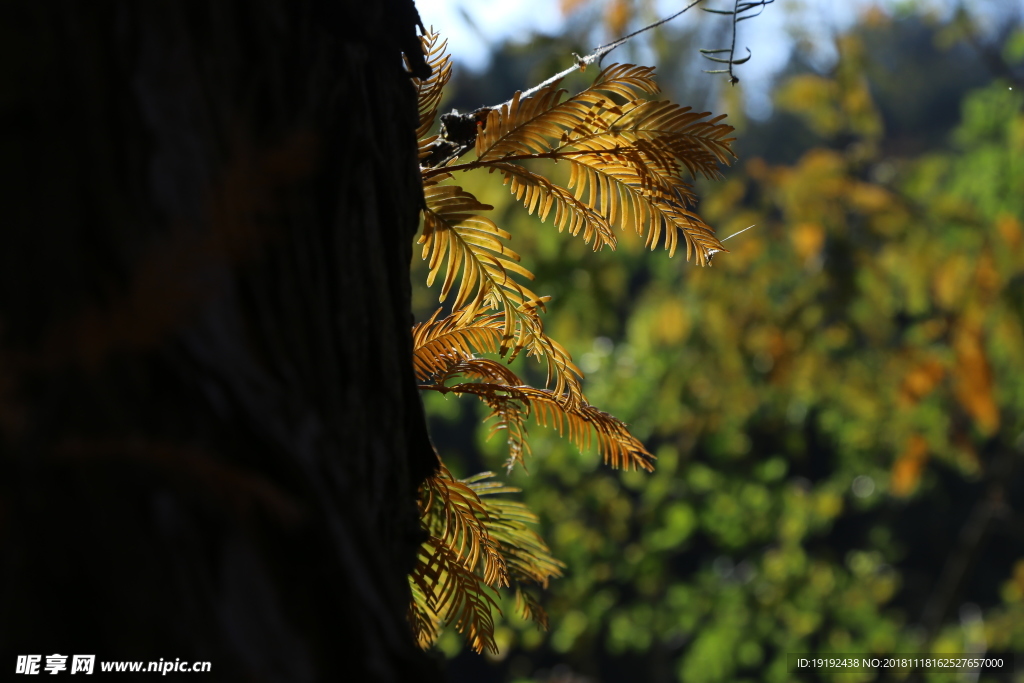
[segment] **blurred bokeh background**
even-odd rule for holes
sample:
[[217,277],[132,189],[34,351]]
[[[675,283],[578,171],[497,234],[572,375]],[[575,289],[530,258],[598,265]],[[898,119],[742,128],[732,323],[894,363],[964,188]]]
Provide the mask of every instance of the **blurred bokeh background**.
[[[1024,653],[1024,198],[1024,5],[1017,2],[777,2],[741,26],[738,44],[753,51],[732,88],[697,51],[728,46],[728,21],[694,10],[606,58],[654,65],[668,99],[729,117],[739,158],[717,182],[698,182],[699,212],[723,237],[756,223],[703,270],[623,233],[617,252],[598,252],[528,215],[495,177],[459,178],[486,203],[536,277],[535,292],[552,295],[546,325],[586,373],[589,401],[627,422],[659,460],[654,474],[612,471],[545,428],[530,428],[533,457],[509,478],[542,521],[538,530],[568,569],[539,598],[551,614],[548,634],[517,618],[507,600],[497,628],[499,656],[475,656],[452,631],[438,642],[455,683],[602,683],[694,681],[884,680],[872,674],[788,674],[786,653]],[[424,21],[450,37],[457,64],[443,110],[494,104],[564,68],[572,57],[679,8],[645,0],[496,3],[418,2]],[[507,447],[479,424],[484,414],[471,400],[425,395],[435,443],[452,470],[461,475],[502,468]],[[1024,681],[1024,666],[1015,674],[922,674],[908,681]],[[421,321],[437,307],[437,293],[420,286],[416,302]],[[540,366],[517,361],[519,371],[541,384]],[[589,72],[565,83],[569,89],[584,87]]]

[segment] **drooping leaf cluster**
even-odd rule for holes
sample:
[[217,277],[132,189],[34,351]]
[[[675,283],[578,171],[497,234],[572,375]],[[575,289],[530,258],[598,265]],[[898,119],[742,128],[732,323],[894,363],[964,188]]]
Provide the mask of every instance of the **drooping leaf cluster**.
[[545,543],[530,527],[538,520],[523,504],[500,496],[519,491],[489,479],[494,475],[488,472],[458,480],[441,464],[438,473],[427,480],[421,490],[420,509],[429,538],[420,547],[417,564],[410,578],[413,595],[409,618],[420,645],[427,648],[435,641],[442,623],[452,623],[474,650],[496,652],[492,611],[498,607],[493,596],[496,589],[514,587],[518,613],[546,628],[546,615],[523,585],[531,583],[547,587],[549,579],[560,576],[562,565],[552,557]]
[[[597,249],[616,246],[615,226],[637,232],[652,249],[662,242],[671,257],[682,240],[688,258],[705,265],[714,253],[725,250],[708,225],[693,210],[696,198],[684,175],[718,178],[718,166],[732,159],[730,127],[716,117],[648,97],[659,93],[650,67],[610,65],[583,92],[567,97],[555,82],[525,97],[519,92],[507,103],[475,113],[475,133],[429,135],[452,66],[436,33],[422,38],[433,76],[416,84],[419,98],[420,159],[426,205],[423,211],[422,255],[428,267],[427,285],[439,283],[441,302],[451,302],[447,316],[440,310],[414,328],[414,364],[422,389],[447,394],[476,396],[489,410],[493,434],[504,434],[509,449],[508,468],[524,463],[529,452],[526,419],[556,429],[582,450],[595,443],[605,462],[616,468],[653,470],[653,456],[621,421],[589,404],[582,390],[582,373],[564,347],[545,333],[541,316],[549,297],[537,295],[527,284],[534,278],[508,244],[512,237],[486,214],[492,209],[455,182],[457,174],[473,171],[497,172],[526,209]],[[414,601],[409,618],[422,645],[433,643],[440,623],[452,623],[477,651],[494,648],[491,611],[496,605],[489,591],[518,582],[546,583],[559,569],[540,539],[529,542],[521,524],[533,518],[510,503],[484,503],[483,496],[511,491],[476,479],[454,480],[445,470],[424,486],[423,520],[429,534],[412,579]],[[529,387],[508,365],[481,353],[511,361],[524,351],[548,364],[545,387]],[[564,186],[526,165],[539,160],[569,165],[569,180]],[[517,588],[519,610],[545,622],[543,611],[529,594]],[[462,163],[458,157],[468,150],[472,141],[475,158]],[[438,148],[447,154],[438,162]]]

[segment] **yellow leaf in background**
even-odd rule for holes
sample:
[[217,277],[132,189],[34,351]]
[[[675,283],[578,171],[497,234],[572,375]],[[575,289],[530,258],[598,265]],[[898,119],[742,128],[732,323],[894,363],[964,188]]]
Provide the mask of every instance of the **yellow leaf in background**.
[[[625,34],[628,23],[634,14],[634,8],[632,0],[604,0],[605,8],[604,21],[608,36],[612,40],[616,39]],[[559,0],[559,6],[562,16],[567,16],[581,9],[597,4],[591,0]]]
[[924,466],[928,459],[928,446],[926,440],[921,436],[916,434],[911,436],[904,450],[897,459],[893,466],[891,473],[891,490],[894,495],[904,497],[910,494],[918,485]]
[[804,153],[796,166],[786,169],[771,169],[779,188],[786,218],[791,222],[809,221],[820,222],[826,219],[841,221],[844,214],[842,202],[845,202],[849,181],[846,161],[842,155],[832,150],[816,148]]
[[977,291],[983,298],[985,304],[989,304],[1001,291],[1002,284],[1002,280],[991,253],[987,249],[979,258],[977,262],[975,274],[975,283]]
[[823,192],[830,198],[840,198],[846,194],[849,183],[849,173],[847,159],[841,154],[833,150],[816,148],[807,152],[801,157],[798,168],[803,175],[804,181],[817,181],[808,190],[811,196],[817,192]]
[[992,435],[998,427],[1000,420],[999,410],[994,399],[994,383],[991,367],[985,352],[981,330],[977,325],[962,321],[954,332],[953,345],[956,356],[956,366],[954,370],[955,382],[954,393],[959,403],[971,417],[979,431],[986,436]]
[[605,24],[610,38],[615,39],[625,34],[627,25],[631,16],[631,9],[629,0],[613,0],[608,5],[605,14]]
[[[718,191],[701,202],[702,214],[710,220],[715,221],[724,219],[743,205],[743,199],[747,189],[747,185],[742,178],[733,178],[720,185]],[[759,159],[757,161],[763,165],[763,161]],[[731,88],[729,92],[736,90]]]
[[560,0],[559,4],[560,10],[563,16],[570,14],[584,5],[588,4],[588,0]]
[[848,188],[850,203],[854,209],[867,214],[879,213],[891,208],[893,204],[893,195],[882,187],[873,184],[860,182],[851,182]]
[[891,17],[881,7],[873,4],[862,10],[860,14],[860,22],[866,26],[877,28],[889,25],[891,22]]
[[1000,235],[1011,251],[1015,251],[1020,248],[1022,241],[1022,228],[1020,220],[1008,213],[1003,213],[997,218],[996,227]]
[[844,91],[842,98],[843,112],[847,120],[847,127],[853,132],[870,139],[879,137],[883,132],[882,120],[872,99],[867,81],[861,78],[852,83],[848,84]]
[[746,336],[746,345],[750,352],[756,355],[760,354],[765,358],[771,360],[772,364],[788,352],[790,348],[790,343],[781,329],[774,325],[761,325],[750,329]]
[[948,310],[955,310],[959,308],[959,301],[966,291],[973,266],[973,260],[962,254],[956,254],[947,258],[935,272],[932,283],[933,296],[940,306]]
[[774,185],[775,173],[776,169],[768,165],[765,160],[759,157],[754,157],[745,163],[744,170],[751,179],[770,187]]
[[776,101],[783,110],[792,112],[804,118],[813,130],[819,134],[827,137],[835,134],[842,128],[843,122],[838,104],[839,90],[836,81],[815,75],[800,75],[792,78],[777,92]]
[[933,391],[945,375],[945,368],[937,359],[928,359],[914,366],[905,376],[900,389],[900,398],[905,404],[913,405]]
[[825,232],[820,224],[811,222],[798,223],[790,233],[790,237],[797,254],[806,265],[818,257],[824,244]]
[[686,310],[680,301],[673,299],[668,299],[661,305],[657,319],[655,334],[660,341],[670,346],[681,343],[686,337],[690,329],[690,321]]

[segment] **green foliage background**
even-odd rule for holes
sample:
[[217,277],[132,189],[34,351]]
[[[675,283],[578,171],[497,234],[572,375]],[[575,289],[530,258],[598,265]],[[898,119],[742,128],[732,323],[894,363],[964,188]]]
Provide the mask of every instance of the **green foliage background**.
[[[454,632],[440,640],[454,681],[875,681],[874,674],[810,675],[787,673],[786,653],[1024,653],[1024,477],[1019,463],[1024,456],[1024,88],[991,75],[963,39],[965,24],[932,25],[911,13],[894,19],[875,12],[836,43],[840,61],[826,74],[793,63],[775,90],[776,113],[766,123],[743,122],[735,92],[721,93],[713,112],[727,111],[738,130],[740,160],[719,183],[700,183],[700,214],[724,236],[755,223],[706,269],[644,249],[635,236],[624,235],[618,252],[593,254],[587,246],[526,215],[493,177],[473,180],[466,187],[496,207],[495,217],[537,278],[535,292],[553,295],[546,324],[587,373],[586,392],[592,403],[624,420],[658,457],[655,474],[610,471],[544,429],[530,429],[534,458],[509,478],[544,524],[539,530],[568,570],[541,598],[551,617],[547,635],[516,619],[508,604],[497,624],[498,658],[464,652]],[[499,468],[508,453],[476,423],[482,415],[471,401],[425,395],[437,447],[459,475]],[[572,48],[550,44],[508,49],[497,62],[503,71],[480,77],[505,92],[489,99],[464,78],[461,96],[493,102],[553,71],[540,56]],[[1024,73],[1024,35],[1019,25],[1001,32],[1003,61]],[[690,36],[661,37],[665,55],[697,59]],[[430,315],[437,295],[420,293],[420,320]],[[967,680],[953,675],[926,674],[917,681]],[[690,102],[661,77],[674,101]]]

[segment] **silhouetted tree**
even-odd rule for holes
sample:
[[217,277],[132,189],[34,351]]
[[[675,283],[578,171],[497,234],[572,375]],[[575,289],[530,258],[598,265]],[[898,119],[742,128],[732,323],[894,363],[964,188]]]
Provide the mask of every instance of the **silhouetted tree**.
[[411,0],[371,3],[286,0],[7,2],[3,31],[3,228],[0,260],[0,667],[10,673],[15,654],[96,654],[99,659],[210,660],[216,680],[287,681],[439,681],[437,666],[416,648],[405,619],[409,598],[407,577],[421,539],[414,499],[419,482],[436,466],[411,368],[409,260],[422,196],[416,161],[416,101],[400,53],[412,53],[413,68],[424,76]]

